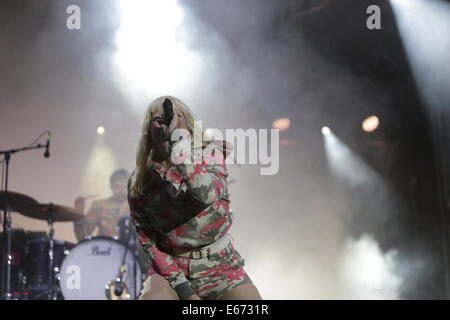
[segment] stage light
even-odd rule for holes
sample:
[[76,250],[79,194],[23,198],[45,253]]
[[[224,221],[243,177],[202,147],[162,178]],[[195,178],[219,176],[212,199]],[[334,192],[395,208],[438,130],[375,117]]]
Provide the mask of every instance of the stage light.
[[105,132],[105,127],[101,126],[97,127],[97,134],[99,135],[103,135]]
[[[363,236],[360,240],[349,239],[341,254],[340,281],[341,299],[398,299],[401,279],[394,272],[396,265],[395,250],[385,253],[380,249],[376,240],[369,236]],[[336,181],[352,192],[353,196],[364,200],[366,211],[377,213],[381,210],[387,216],[391,213],[396,212],[398,209],[395,203],[395,193],[386,182],[383,177],[336,135],[331,132],[324,140],[324,145],[329,171]],[[372,222],[380,221],[378,215]],[[368,214],[366,219],[372,219]]]
[[450,29],[450,2],[442,0],[391,0],[391,4],[398,27],[399,32],[406,55],[413,74],[417,89],[427,107],[446,110],[450,96],[450,91],[446,88],[450,88],[450,78],[448,70],[450,63],[450,58],[449,51],[450,45],[448,33]]
[[367,118],[362,122],[362,128],[364,131],[369,133],[375,131],[379,126],[379,118],[376,116],[371,116]]
[[325,126],[323,127],[322,127],[321,131],[324,136],[326,136],[330,134],[331,132],[330,128],[326,126]]
[[290,119],[288,118],[280,118],[274,121],[273,122],[272,127],[275,129],[279,129],[280,131],[287,130],[290,126]]
[[118,72],[116,79],[120,82],[119,86],[133,101],[139,96],[163,95],[168,93],[184,96],[193,89],[189,86],[194,86],[202,69],[205,58],[199,57],[198,53],[190,49],[187,44],[189,31],[188,27],[183,25],[183,10],[176,0],[119,0],[117,2],[120,15],[119,26],[117,30],[115,39],[116,45],[116,51],[113,60]]
[[368,186],[377,187],[380,193],[381,192],[386,190],[385,184],[381,176],[360,157],[345,143],[331,131],[325,136],[324,143],[328,164],[330,171],[337,179],[351,187]]

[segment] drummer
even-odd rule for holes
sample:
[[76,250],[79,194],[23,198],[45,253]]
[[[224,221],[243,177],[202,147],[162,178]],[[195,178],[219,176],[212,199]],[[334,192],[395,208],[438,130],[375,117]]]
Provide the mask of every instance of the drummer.
[[[124,169],[118,169],[110,176],[110,184],[112,192],[112,196],[108,198],[99,200],[93,202],[90,209],[83,219],[74,222],[74,229],[76,237],[78,241],[83,240],[85,237],[90,236],[98,229],[98,236],[118,237],[118,223],[121,218],[125,216],[129,216],[129,210],[127,202],[127,182],[130,174]],[[84,214],[85,206],[85,198],[79,196],[75,201],[74,205],[77,212]]]

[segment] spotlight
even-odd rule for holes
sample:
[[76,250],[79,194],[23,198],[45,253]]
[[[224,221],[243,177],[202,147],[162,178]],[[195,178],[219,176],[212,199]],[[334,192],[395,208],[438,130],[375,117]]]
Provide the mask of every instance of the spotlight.
[[[115,52],[112,58],[118,72],[119,87],[129,94],[135,95],[136,91],[144,90],[154,95],[161,95],[166,92],[180,91],[179,87],[189,92],[188,86],[196,81],[205,66],[203,57],[196,50],[192,50],[186,38],[190,31],[184,20],[185,13],[184,6],[177,0],[139,0],[127,1],[117,1],[117,10],[120,14],[115,36]],[[157,77],[149,77],[148,74],[157,74]]]
[[290,126],[290,119],[288,118],[282,118],[275,120],[272,125],[274,129],[279,129],[280,131],[287,130]]
[[105,132],[105,127],[101,126],[97,127],[97,134],[99,135],[103,135]]
[[326,126],[325,126],[323,127],[322,127],[321,131],[324,136],[326,136],[330,134],[331,132],[330,128]]
[[362,128],[364,131],[369,133],[375,131],[379,126],[379,118],[373,115],[365,119],[362,123]]

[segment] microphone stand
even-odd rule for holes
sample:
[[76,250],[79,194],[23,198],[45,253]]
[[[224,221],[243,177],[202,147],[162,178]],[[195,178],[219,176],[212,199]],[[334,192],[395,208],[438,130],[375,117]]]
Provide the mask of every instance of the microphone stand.
[[11,287],[11,265],[12,261],[11,250],[11,214],[9,209],[8,196],[9,167],[9,164],[12,154],[24,151],[45,148],[47,147],[44,145],[38,144],[35,146],[30,146],[17,149],[13,149],[2,151],[0,151],[0,155],[3,155],[6,166],[5,167],[5,183],[4,196],[3,221],[3,237],[2,242],[3,246],[2,267],[2,288],[1,299],[8,300],[12,300]]
[[132,279],[133,281],[133,285],[134,299],[137,299],[138,295],[136,283],[137,268],[137,264],[141,262],[138,261],[139,257],[137,250],[137,235],[134,231],[131,225],[131,221],[128,221],[128,230],[130,234],[132,234],[131,238],[132,244],[132,249],[134,254],[133,265],[133,275]]
[[[130,292],[126,285],[124,281],[124,274],[128,271],[125,266],[126,258],[127,254],[129,250],[129,244],[131,237],[131,231],[126,222],[125,221],[125,225],[129,228],[123,228],[126,230],[128,229],[128,232],[126,236],[126,240],[123,244],[125,245],[125,249],[122,258],[117,277],[106,285],[106,289],[105,291],[106,297],[110,300],[114,300],[114,298],[120,298],[125,291],[129,296]],[[135,285],[136,281],[135,278],[135,274],[132,280],[133,282],[133,292],[136,293]],[[113,290],[114,296],[110,295]]]

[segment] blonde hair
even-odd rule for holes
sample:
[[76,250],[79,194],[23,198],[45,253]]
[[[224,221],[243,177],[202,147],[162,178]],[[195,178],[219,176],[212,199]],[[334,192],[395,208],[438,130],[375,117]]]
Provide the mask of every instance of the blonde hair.
[[[152,101],[148,107],[142,127],[141,136],[138,143],[136,155],[136,166],[131,178],[131,182],[130,191],[132,196],[135,197],[142,193],[142,188],[149,169],[153,162],[154,148],[151,133],[151,122],[155,111],[162,106],[165,99],[167,98],[171,100],[175,111],[179,112],[186,118],[187,128],[191,137],[191,147],[204,145],[211,140],[196,122],[191,110],[178,98],[171,96],[161,96]],[[178,126],[178,117],[174,117],[175,120],[169,128],[169,132]]]

